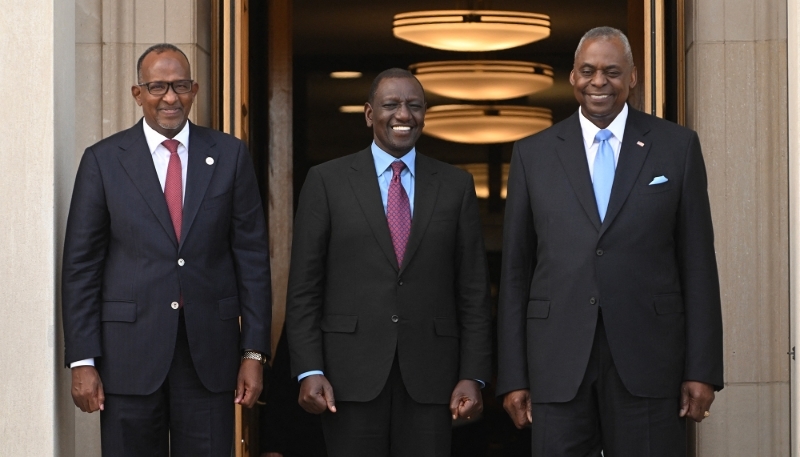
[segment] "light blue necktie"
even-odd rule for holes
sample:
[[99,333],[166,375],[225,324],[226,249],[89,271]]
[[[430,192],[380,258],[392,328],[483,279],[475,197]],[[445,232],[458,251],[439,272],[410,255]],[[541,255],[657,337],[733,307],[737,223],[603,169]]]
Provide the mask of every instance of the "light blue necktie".
[[593,178],[593,186],[601,223],[603,221],[606,214],[608,204],[614,179],[615,167],[614,152],[608,140],[613,135],[608,129],[602,129],[595,135],[595,140],[600,142],[594,161]]

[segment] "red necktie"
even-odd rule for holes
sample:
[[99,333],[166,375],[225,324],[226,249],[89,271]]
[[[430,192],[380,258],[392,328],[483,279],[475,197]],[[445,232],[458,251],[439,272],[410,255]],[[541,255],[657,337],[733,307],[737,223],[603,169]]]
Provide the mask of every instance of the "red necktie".
[[182,170],[180,158],[177,152],[179,141],[172,139],[168,139],[162,142],[166,149],[170,151],[170,156],[165,183],[164,192],[165,198],[178,242],[180,243],[182,222]]
[[393,171],[393,175],[388,189],[387,210],[387,219],[394,249],[397,259],[399,268],[403,265],[403,259],[411,228],[411,217],[410,206],[408,196],[401,182],[400,175],[406,165],[401,161],[395,161],[390,165]]

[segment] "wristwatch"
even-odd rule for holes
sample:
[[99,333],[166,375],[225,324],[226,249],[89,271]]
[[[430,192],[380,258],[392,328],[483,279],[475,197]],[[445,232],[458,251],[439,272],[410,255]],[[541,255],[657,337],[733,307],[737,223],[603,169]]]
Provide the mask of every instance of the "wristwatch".
[[242,359],[250,359],[255,360],[261,363],[261,365],[265,365],[267,362],[267,357],[261,353],[257,351],[251,350],[245,350]]

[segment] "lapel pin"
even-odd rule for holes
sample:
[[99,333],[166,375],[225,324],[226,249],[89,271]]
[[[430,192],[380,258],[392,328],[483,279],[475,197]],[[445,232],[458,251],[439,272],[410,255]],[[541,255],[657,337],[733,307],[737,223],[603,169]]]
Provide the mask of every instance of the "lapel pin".
[[644,143],[640,141],[637,141],[637,145],[641,147],[645,146],[644,145]]
[[209,165],[213,165],[214,163],[214,159],[211,157],[207,157],[206,162]]

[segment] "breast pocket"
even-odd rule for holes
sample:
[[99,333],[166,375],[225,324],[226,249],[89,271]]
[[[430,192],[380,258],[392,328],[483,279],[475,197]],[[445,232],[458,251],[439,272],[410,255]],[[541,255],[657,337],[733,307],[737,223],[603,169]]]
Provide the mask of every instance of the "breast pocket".
[[668,181],[664,183],[656,184],[649,184],[649,180],[646,184],[638,186],[638,193],[643,194],[649,194],[665,192],[669,191],[674,189],[674,185],[673,181]]
[[231,191],[206,199],[203,203],[203,208],[206,210],[210,210],[218,207],[230,201],[232,193]]

